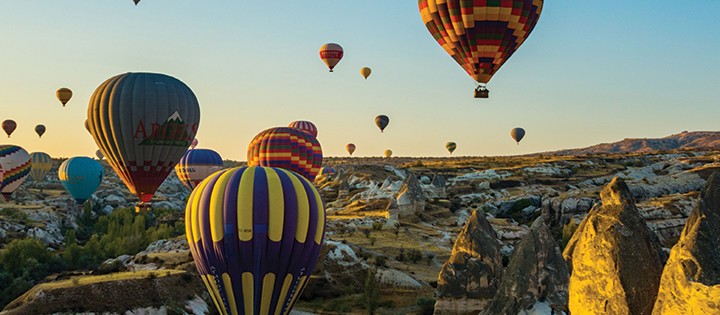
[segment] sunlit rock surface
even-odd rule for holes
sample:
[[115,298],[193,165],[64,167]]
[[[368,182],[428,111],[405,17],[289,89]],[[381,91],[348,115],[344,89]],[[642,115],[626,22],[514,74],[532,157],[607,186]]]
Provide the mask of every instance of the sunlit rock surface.
[[650,314],[657,294],[662,267],[663,254],[654,235],[649,229],[635,206],[633,196],[622,178],[614,178],[600,193],[603,205],[594,207],[589,214],[581,223],[562,254],[571,266],[571,274],[569,286],[569,308],[572,314]]
[[679,241],[673,248],[662,275],[660,287],[653,314],[720,314],[720,238],[718,234],[720,230],[720,173],[714,173],[702,193],[700,201],[688,219]]

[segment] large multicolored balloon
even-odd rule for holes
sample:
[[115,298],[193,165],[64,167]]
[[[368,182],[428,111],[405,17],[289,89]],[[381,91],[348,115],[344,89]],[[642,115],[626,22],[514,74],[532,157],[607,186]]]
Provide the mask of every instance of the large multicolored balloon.
[[155,192],[187,150],[198,131],[200,116],[200,110],[197,99],[191,89],[181,81],[168,75],[151,73],[126,73],[109,78],[96,89],[90,100],[88,108],[88,126],[98,147],[102,152],[109,163],[131,192],[137,195],[140,200],[137,210],[148,206]]
[[325,232],[325,212],[320,195],[310,181],[295,173],[280,168],[258,167],[243,167],[219,171],[201,182],[189,197],[186,210],[186,236],[196,267],[220,314],[288,314],[306,285],[318,259]]
[[31,164],[30,177],[36,182],[42,181],[52,168],[53,162],[51,156],[46,153],[42,152],[35,152],[30,154]]
[[451,155],[454,152],[457,146],[455,142],[447,142],[445,146],[446,148],[449,152]]
[[2,121],[2,128],[4,131],[8,136],[9,139],[10,137],[10,136],[14,131],[17,127],[17,126],[16,122],[10,119],[9,119]]
[[175,167],[175,172],[181,183],[191,191],[204,179],[217,171],[223,169],[223,161],[220,155],[215,151],[207,149],[193,149],[187,151]]
[[46,132],[46,127],[44,125],[40,124],[35,127],[35,131],[41,139],[42,135]]
[[302,121],[295,121],[291,123],[290,123],[288,127],[300,130],[310,134],[314,136],[315,137],[317,137],[318,132],[317,128],[312,122],[308,121],[304,121],[300,120]]
[[384,157],[388,158],[392,157],[393,152],[391,151],[393,150],[388,149],[384,151]]
[[376,115],[375,122],[376,124],[381,131],[381,133],[385,131],[383,130],[388,126],[389,122],[389,117],[385,115],[378,115],[377,117]]
[[360,71],[362,77],[363,75],[364,79],[367,79],[369,77],[372,71],[371,68],[367,67],[362,67]]
[[58,89],[56,92],[56,96],[61,103],[64,108],[65,106],[72,97],[73,94],[71,90],[63,87],[63,88]]
[[88,157],[73,157],[63,162],[58,169],[58,176],[60,181],[63,186],[78,204],[83,204],[97,189],[102,181],[104,170],[98,161]]
[[323,158],[321,145],[316,138],[309,134],[293,128],[285,127],[278,127],[265,130],[255,136],[248,146],[247,159],[249,166],[263,166],[284,168],[298,173],[311,181],[313,181],[319,172],[321,167]]
[[531,33],[539,19],[543,6],[544,0],[523,0],[471,1],[449,0],[419,0],[418,5],[423,22],[431,34],[442,48],[476,81],[481,85],[478,90],[484,89],[483,85],[489,82],[492,77],[498,70],[524,42]]
[[190,146],[191,149],[195,149],[199,143],[199,140],[196,138],[195,137],[192,141],[191,145]]
[[0,145],[0,169],[2,169],[4,173],[4,177],[0,186],[0,191],[7,201],[10,199],[11,195],[26,179],[29,175],[31,168],[30,156],[26,150],[21,147],[14,145]]
[[319,51],[321,60],[326,64],[329,69],[329,72],[333,72],[334,67],[339,63],[342,58],[344,54],[343,48],[339,45],[334,43],[330,43],[322,45]]
[[511,136],[517,143],[519,146],[519,143],[523,138],[525,135],[525,130],[522,128],[518,127],[512,129],[510,135],[511,133]]
[[356,149],[356,145],[355,145],[352,143],[348,143],[346,146],[346,151],[352,156]]

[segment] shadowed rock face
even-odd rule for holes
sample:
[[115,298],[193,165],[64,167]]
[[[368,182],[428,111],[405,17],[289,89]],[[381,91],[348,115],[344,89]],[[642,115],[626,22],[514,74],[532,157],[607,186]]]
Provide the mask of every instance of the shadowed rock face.
[[538,302],[546,302],[558,311],[567,311],[569,273],[561,252],[549,229],[542,219],[538,217],[532,225],[529,232],[516,247],[505,270],[498,292],[487,309],[482,314],[486,315],[507,314],[518,314],[522,311],[530,309]]
[[649,229],[635,206],[632,194],[622,179],[614,178],[601,192],[602,205],[596,205],[582,222],[568,244],[563,255],[570,265],[571,273],[569,288],[569,309],[574,314],[650,314],[657,294],[662,267],[663,254],[657,242],[656,237]]
[[720,238],[718,234],[720,230],[720,172],[712,174],[701,196],[700,201],[688,219],[679,241],[673,248],[668,261],[663,272],[659,291],[653,314],[720,314]]
[[495,231],[485,218],[485,214],[480,211],[474,211],[455,243],[450,257],[443,267],[438,277],[437,295],[439,299],[435,307],[435,314],[476,314],[487,306],[497,291],[502,271],[502,262],[499,245]]

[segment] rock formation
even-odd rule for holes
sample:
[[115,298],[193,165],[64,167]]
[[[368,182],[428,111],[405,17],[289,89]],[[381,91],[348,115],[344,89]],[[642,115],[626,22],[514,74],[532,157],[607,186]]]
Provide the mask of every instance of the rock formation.
[[486,308],[497,291],[502,271],[502,259],[500,253],[500,246],[495,232],[482,211],[474,211],[454,245],[449,259],[443,266],[438,278],[437,294],[438,298],[435,308],[435,314],[476,314]]
[[483,314],[487,315],[506,314],[518,314],[524,310],[531,310],[536,303],[543,302],[549,305],[559,313],[567,310],[569,272],[560,250],[549,229],[542,219],[538,218],[531,226],[530,231],[516,247],[504,272],[497,294]]
[[720,230],[720,173],[713,173],[702,193],[700,201],[688,219],[680,239],[671,251],[669,259],[663,271],[660,287],[654,309],[652,314],[720,314],[720,238],[717,234]]
[[571,275],[569,285],[569,309],[574,314],[650,314],[657,294],[662,267],[663,254],[654,235],[649,229],[636,208],[632,194],[623,180],[615,177],[600,193],[602,204],[595,206],[581,223],[562,254],[571,266]]
[[416,213],[420,213],[425,210],[426,203],[425,196],[420,183],[416,176],[411,173],[405,180],[399,191],[396,199],[399,211],[399,217],[401,220],[412,219]]

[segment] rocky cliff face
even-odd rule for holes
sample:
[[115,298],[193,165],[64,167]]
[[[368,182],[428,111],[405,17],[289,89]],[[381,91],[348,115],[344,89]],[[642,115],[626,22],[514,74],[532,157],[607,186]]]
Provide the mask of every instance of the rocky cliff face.
[[580,225],[568,244],[562,256],[571,264],[571,274],[569,286],[569,310],[575,314],[650,314],[657,294],[662,266],[663,254],[654,235],[649,229],[635,206],[633,196],[622,178],[614,178],[600,193],[603,205],[594,207]]
[[720,173],[714,173],[711,177],[701,196],[701,200],[689,217],[679,240],[672,250],[668,261],[663,272],[657,299],[654,307],[653,314],[720,314],[720,238],[717,234],[720,230]]
[[488,307],[482,314],[486,315],[505,314],[518,314],[524,311],[532,310],[536,304],[544,302],[560,313],[567,310],[569,272],[557,243],[542,218],[538,218],[531,226],[529,232],[518,245],[515,249],[506,268],[497,293]]
[[500,246],[495,232],[482,211],[474,211],[454,245],[450,258],[443,266],[438,278],[437,294],[439,298],[435,306],[435,314],[476,314],[487,307],[497,291],[502,273],[502,261],[500,253]]
[[417,178],[414,174],[410,174],[405,180],[399,191],[396,199],[399,211],[399,219],[402,220],[412,219],[415,215],[424,211],[426,204],[426,198],[419,180]]

